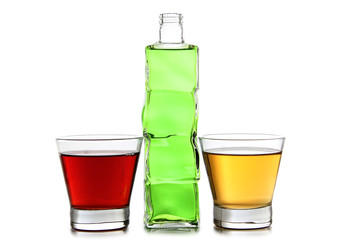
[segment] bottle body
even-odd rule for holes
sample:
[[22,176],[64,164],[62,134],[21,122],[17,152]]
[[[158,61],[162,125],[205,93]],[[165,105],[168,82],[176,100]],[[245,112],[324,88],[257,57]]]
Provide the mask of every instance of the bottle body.
[[166,44],[158,43],[146,47],[146,99],[142,117],[145,140],[145,200],[146,204],[145,223],[148,228],[197,227],[199,220],[199,210],[198,187],[197,183],[199,179],[199,156],[196,144],[198,113],[197,101],[198,79],[198,46],[183,44]]

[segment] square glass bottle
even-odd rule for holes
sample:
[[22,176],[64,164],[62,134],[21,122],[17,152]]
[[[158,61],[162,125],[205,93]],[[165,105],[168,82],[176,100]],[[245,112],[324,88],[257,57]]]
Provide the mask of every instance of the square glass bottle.
[[197,100],[198,80],[198,47],[190,44],[185,44],[183,39],[182,14],[160,14],[160,41],[146,47],[146,100],[142,115],[143,129],[145,140],[145,200],[146,206],[144,222],[148,228],[197,228],[199,221],[199,202],[198,193],[199,167],[199,156],[196,143],[198,114]]

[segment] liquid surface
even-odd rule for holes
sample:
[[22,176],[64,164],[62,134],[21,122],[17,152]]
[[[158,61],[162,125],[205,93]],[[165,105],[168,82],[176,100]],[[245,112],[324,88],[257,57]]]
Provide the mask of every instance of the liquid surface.
[[139,153],[130,153],[124,154],[124,152],[104,152],[85,151],[81,152],[71,152],[59,154],[61,161],[70,200],[72,207],[79,209],[109,209],[128,207],[134,178],[138,161]]
[[281,156],[281,152],[271,149],[249,148],[231,148],[227,149],[214,149],[203,153],[206,168],[214,200],[215,205],[226,208],[239,209],[245,209],[262,207],[270,205],[273,194]]

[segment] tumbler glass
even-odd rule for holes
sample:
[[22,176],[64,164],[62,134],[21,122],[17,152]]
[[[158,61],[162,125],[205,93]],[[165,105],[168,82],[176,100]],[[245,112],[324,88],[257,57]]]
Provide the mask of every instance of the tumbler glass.
[[216,134],[206,135],[199,138],[201,145],[204,160],[214,201],[214,223],[217,227],[235,229],[252,229],[269,227],[272,222],[272,199],[277,176],[284,142],[284,137],[270,134],[243,134]]
[[77,136],[57,137],[57,144],[68,193],[71,207],[71,227],[76,230],[89,231],[97,231],[112,230],[124,228],[129,224],[129,203],[142,142],[142,137],[130,135],[81,135]]

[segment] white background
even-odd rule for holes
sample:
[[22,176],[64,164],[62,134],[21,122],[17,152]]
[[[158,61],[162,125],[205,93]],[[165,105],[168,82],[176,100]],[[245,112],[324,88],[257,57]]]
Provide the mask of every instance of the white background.
[[[137,236],[144,239],[180,238],[249,239],[285,239],[313,237],[337,238],[345,234],[345,186],[346,180],[345,171],[346,119],[345,115],[346,45],[346,1],[324,0],[257,1],[185,0],[164,1],[160,0],[117,1],[92,0],[21,1],[0,0],[0,162],[0,236],[9,239],[87,239],[114,238],[133,239]],[[275,133],[287,136],[273,202],[274,220],[271,229],[255,231],[217,231],[212,224],[212,200],[204,165],[201,160],[200,201],[201,223],[198,232],[147,232],[143,225],[143,160],[141,156],[132,194],[130,224],[127,231],[100,233],[72,233],[69,226],[69,204],[54,138],[62,135],[96,133],[130,133],[141,134],[141,111],[144,100],[144,47],[158,40],[158,15],[163,12],[181,12],[184,16],[184,39],[200,47],[199,135],[218,132],[250,132]]]

